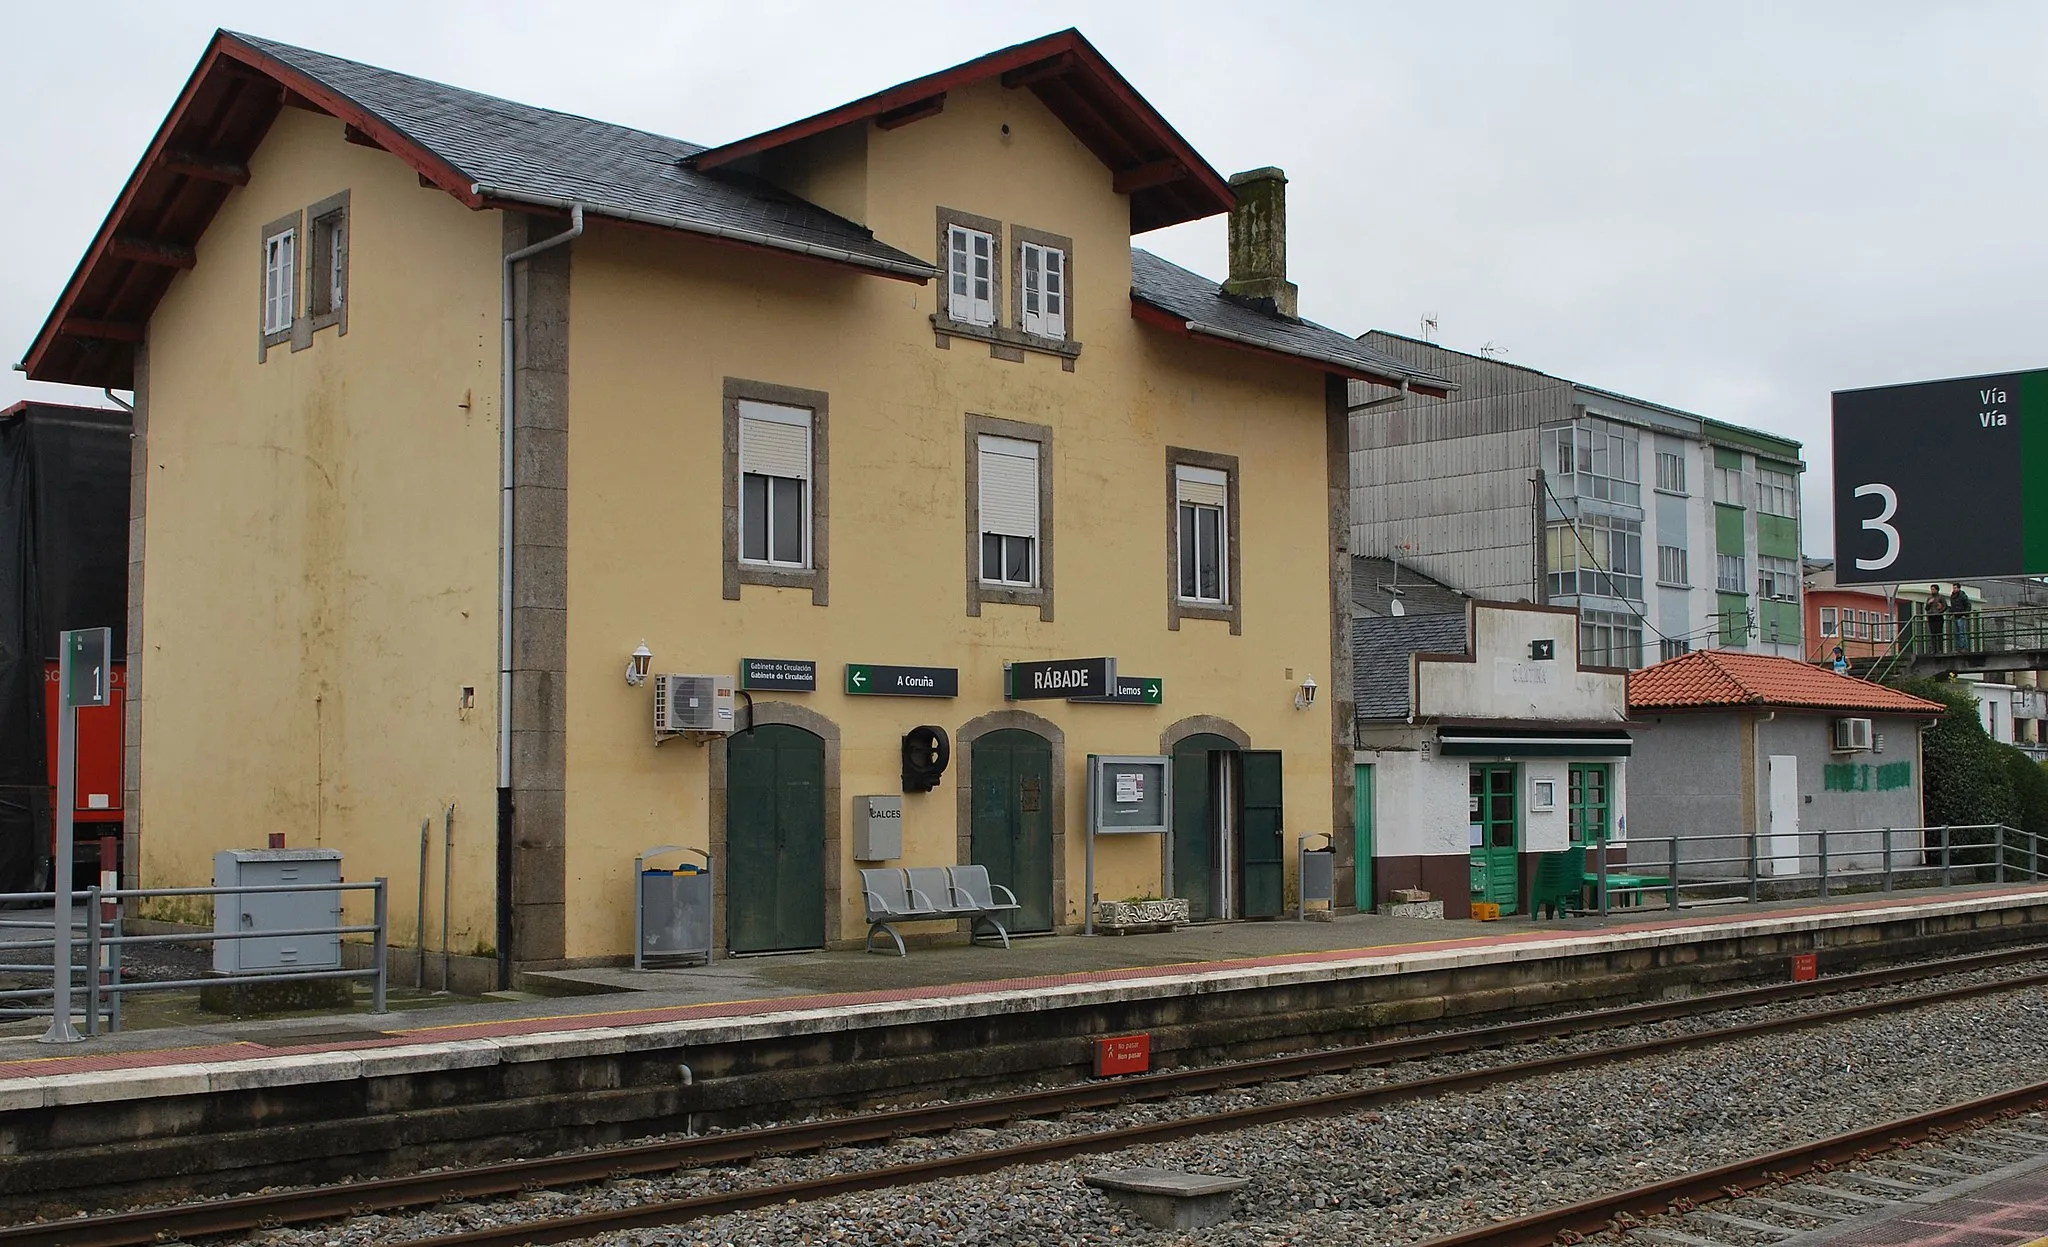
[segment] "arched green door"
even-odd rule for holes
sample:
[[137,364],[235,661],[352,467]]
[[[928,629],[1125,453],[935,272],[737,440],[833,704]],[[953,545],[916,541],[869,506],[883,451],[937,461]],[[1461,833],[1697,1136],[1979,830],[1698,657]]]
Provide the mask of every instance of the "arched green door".
[[1217,857],[1220,828],[1218,804],[1218,754],[1235,752],[1239,746],[1224,736],[1200,732],[1177,741],[1172,752],[1173,783],[1173,895],[1189,900],[1191,920],[1199,921],[1227,917],[1220,909],[1217,887],[1219,871]]
[[795,726],[769,724],[729,736],[726,743],[728,776],[725,858],[716,865],[726,872],[726,943],[734,954],[823,948],[825,941],[825,781],[824,742],[820,737]]
[[971,745],[972,786],[970,844],[971,863],[987,867],[991,880],[1014,891],[1021,908],[1007,924],[1012,932],[1044,932],[1053,930],[1053,863],[1052,750],[1049,740],[1022,729],[1003,729],[977,738]]

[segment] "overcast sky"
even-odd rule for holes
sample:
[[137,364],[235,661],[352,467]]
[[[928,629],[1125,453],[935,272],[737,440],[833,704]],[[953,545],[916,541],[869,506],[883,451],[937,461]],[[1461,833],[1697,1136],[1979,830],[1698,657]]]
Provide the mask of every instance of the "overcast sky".
[[[2048,110],[2048,5],[2025,3],[1483,3],[851,4],[349,3],[86,4],[9,7],[9,62],[0,78],[0,162],[10,189],[0,207],[0,348],[19,359],[216,26],[252,32],[479,90],[715,144],[1067,25],[1077,26],[1220,171],[1281,165],[1290,177],[1290,267],[1304,315],[1354,334],[1376,327],[1412,335],[1432,315],[1438,342],[1803,441],[1808,461],[1805,532],[1808,553],[1831,554],[1828,394],[1835,389],[2048,365],[2048,162],[2038,158]],[[1225,268],[1221,218],[1147,235],[1142,244],[1219,279]],[[26,395],[94,402],[90,393],[31,384],[13,372],[0,379],[0,403]]]

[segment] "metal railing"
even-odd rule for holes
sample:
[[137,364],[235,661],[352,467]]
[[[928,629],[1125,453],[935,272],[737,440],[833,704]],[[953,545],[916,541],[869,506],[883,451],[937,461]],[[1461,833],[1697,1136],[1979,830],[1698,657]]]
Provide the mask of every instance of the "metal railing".
[[[1622,863],[1613,863],[1596,848],[1588,852],[1598,911],[1606,915],[1616,906],[1648,904],[1653,897],[1673,911],[1692,905],[1762,900],[1767,892],[1779,897],[1876,890],[2043,878],[2048,866],[2048,837],[2000,824],[1825,830],[1788,835],[1724,834],[1677,837],[1634,837],[1605,847],[1626,853]],[[1711,846],[1733,844],[1734,853],[1717,856]]]
[[[1961,614],[1919,615],[1897,623],[1892,643],[1867,672],[1867,677],[1881,683],[1921,658],[2048,650],[2048,608],[2033,606],[1985,607]],[[1847,648],[1851,643],[1828,638],[1828,646],[1841,642]]]
[[[74,1011],[82,1011],[87,1035],[99,1035],[103,1019],[109,1032],[121,1029],[121,999],[129,993],[212,988],[257,983],[286,983],[358,978],[371,981],[372,1013],[387,1012],[389,925],[387,880],[381,877],[369,882],[318,882],[298,884],[101,890],[98,886],[71,892],[70,943],[73,959],[69,966]],[[237,895],[370,892],[373,919],[367,924],[341,922],[328,926],[128,935],[120,912],[121,902],[177,897],[220,897]],[[370,935],[372,948],[370,964],[360,968],[317,968],[231,973],[202,978],[139,981],[123,978],[121,950],[130,947],[258,939]],[[45,977],[49,984],[0,990],[0,1017],[50,1016],[54,1010],[59,969],[54,962],[59,915],[54,892],[0,894],[0,906],[51,906],[51,918],[0,918],[0,930],[50,931],[48,938],[0,941],[0,977],[13,979]],[[45,950],[52,961],[20,962],[20,953]]]

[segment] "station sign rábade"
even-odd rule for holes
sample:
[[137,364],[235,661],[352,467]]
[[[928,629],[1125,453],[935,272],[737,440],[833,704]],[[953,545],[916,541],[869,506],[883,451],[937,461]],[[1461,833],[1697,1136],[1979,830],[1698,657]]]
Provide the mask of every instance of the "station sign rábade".
[[958,696],[958,669],[949,667],[891,666],[863,663],[848,663],[845,669],[845,693],[852,695],[899,696],[952,698]]
[[1086,658],[1011,663],[1006,665],[1004,695],[1006,700],[1097,698],[1111,697],[1117,688],[1116,661],[1112,658]]

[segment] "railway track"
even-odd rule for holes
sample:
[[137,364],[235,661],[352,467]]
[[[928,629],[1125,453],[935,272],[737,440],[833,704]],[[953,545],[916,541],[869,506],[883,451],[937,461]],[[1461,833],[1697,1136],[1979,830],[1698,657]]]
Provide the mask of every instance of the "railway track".
[[[1557,1017],[1213,1066],[1171,1070],[1116,1080],[710,1135],[670,1138],[589,1152],[89,1216],[0,1229],[0,1247],[126,1247],[375,1213],[785,1155],[1339,1073],[1364,1068],[1883,987],[2043,959],[2048,948],[2034,947]],[[413,1242],[434,1247],[501,1247],[574,1241],[607,1232],[671,1224],[771,1205],[924,1182],[1417,1099],[1596,1064],[1670,1052],[2048,983],[2048,973],[2033,973],[1806,1013],[1430,1077],[1370,1086],[928,1160],[581,1215],[521,1222]]]
[[[1682,1234],[1658,1231],[1661,1225],[1705,1211],[1709,1218],[1746,1233],[1730,1236],[1736,1241],[1754,1241],[1755,1237],[1803,1238],[1803,1231],[1713,1209],[1763,1197],[1776,1208],[1810,1220],[1850,1221],[1852,1217],[1815,1208],[1813,1194],[1883,1207],[1902,1208],[1913,1198],[1940,1192],[1937,1187],[1892,1199],[1855,1195],[1853,1186],[1833,1181],[1838,1174],[1851,1183],[1860,1176],[1856,1168],[1878,1157],[2020,1116],[2048,1103],[2048,1082],[2041,1082],[1674,1178],[1597,1197],[1517,1219],[1425,1241],[1411,1247],[1550,1247],[1555,1243],[1574,1244],[1594,1235],[1648,1231],[1642,1241],[1713,1243],[1695,1225]],[[2048,1136],[2019,1131],[2006,1131],[2014,1140],[2028,1142],[2036,1155],[2048,1155]],[[1962,1170],[1952,1174],[1966,1184],[1983,1175]],[[1787,1198],[1769,1199],[1765,1192],[1784,1193]],[[436,1247],[457,1240],[435,1238]],[[1792,1197],[1807,1193],[1805,1203]]]

